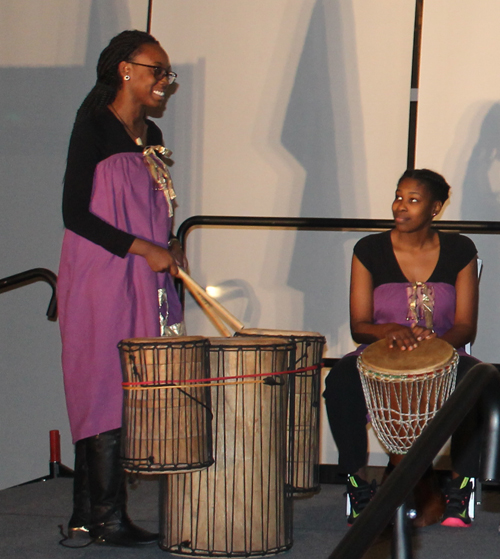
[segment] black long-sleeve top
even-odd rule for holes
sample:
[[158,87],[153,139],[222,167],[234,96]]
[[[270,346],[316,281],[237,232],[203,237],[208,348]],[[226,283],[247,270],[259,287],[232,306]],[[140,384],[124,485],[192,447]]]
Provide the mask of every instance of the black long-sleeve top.
[[[133,235],[118,229],[91,213],[89,209],[92,195],[94,173],[98,163],[115,154],[125,152],[142,152],[142,147],[136,145],[123,126],[110,111],[107,110],[74,125],[69,146],[66,171],[64,179],[63,204],[63,220],[66,228],[83,237],[101,246],[117,256],[124,257],[135,239]],[[147,145],[164,145],[161,130],[151,121],[147,120]]]

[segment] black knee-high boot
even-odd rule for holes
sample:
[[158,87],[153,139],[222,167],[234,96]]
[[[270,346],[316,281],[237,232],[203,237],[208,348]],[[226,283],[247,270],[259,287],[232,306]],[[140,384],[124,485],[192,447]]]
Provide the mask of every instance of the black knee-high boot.
[[70,520],[68,524],[68,533],[70,538],[75,537],[79,535],[88,533],[91,519],[90,504],[90,497],[88,481],[88,472],[86,450],[86,443],[87,439],[83,439],[76,442],[75,447],[75,461],[73,491],[73,512]]
[[90,536],[98,543],[126,546],[137,546],[157,542],[158,536],[134,525],[128,516],[126,510],[127,497],[125,475],[120,462],[120,451],[121,429],[108,431],[87,439],[86,450],[90,494],[91,514]]

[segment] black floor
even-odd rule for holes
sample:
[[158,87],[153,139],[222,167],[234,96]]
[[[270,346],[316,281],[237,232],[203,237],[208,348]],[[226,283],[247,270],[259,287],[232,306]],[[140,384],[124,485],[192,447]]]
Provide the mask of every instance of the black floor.
[[[162,558],[174,556],[154,545],[141,549],[114,548],[95,545],[83,548],[68,549],[60,545],[59,525],[65,526],[71,511],[71,479],[59,478],[51,480],[12,488],[0,491],[0,557],[7,559],[37,559],[140,558]],[[500,536],[498,529],[500,518],[500,494],[497,488],[483,490],[483,503],[477,510],[476,519],[471,527],[466,529],[453,529],[436,525],[414,531],[413,540],[413,559],[443,559],[472,558],[491,559],[500,557]],[[291,559],[303,558],[326,559],[346,532],[344,488],[340,485],[323,485],[319,494],[311,498],[295,499],[294,504],[294,542],[292,548],[280,556]],[[157,480],[147,478],[129,492],[129,512],[135,522],[151,530],[158,530],[159,493]],[[389,536],[382,536],[365,557],[371,559],[379,559],[391,557]]]

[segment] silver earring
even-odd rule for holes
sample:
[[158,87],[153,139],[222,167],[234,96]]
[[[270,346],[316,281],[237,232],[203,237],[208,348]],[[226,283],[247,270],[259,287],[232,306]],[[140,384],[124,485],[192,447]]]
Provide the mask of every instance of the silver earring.
[[128,81],[130,80],[130,76],[129,75],[125,75],[124,78],[127,82]]

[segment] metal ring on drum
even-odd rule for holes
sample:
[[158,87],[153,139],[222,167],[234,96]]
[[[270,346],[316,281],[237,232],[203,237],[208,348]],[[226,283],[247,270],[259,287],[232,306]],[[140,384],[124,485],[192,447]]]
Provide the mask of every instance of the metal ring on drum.
[[209,342],[207,338],[199,336],[140,338],[122,340],[119,345],[124,383],[124,391],[121,458],[124,469],[130,472],[150,474],[168,473],[205,468],[213,464],[212,437],[212,414],[210,400],[210,390],[209,386],[189,385],[189,381],[206,379],[209,375]]
[[248,337],[244,338],[210,338],[211,390],[215,464],[204,471],[161,477],[160,548],[176,554],[234,557],[260,556],[284,551],[292,546],[292,492],[287,480],[287,435],[286,430],[289,374],[283,374],[289,367],[293,344],[281,338]]
[[321,367],[324,348],[326,341],[325,337],[316,332],[279,330],[254,328],[243,328],[234,336],[271,336],[285,338],[296,345],[292,359],[295,369],[310,369],[294,374],[291,380],[292,386],[290,392],[293,398],[291,404],[287,426],[291,443],[290,448],[290,465],[292,478],[290,483],[295,493],[302,495],[316,493],[320,490],[319,475],[320,420]]
[[438,338],[424,339],[413,351],[402,351],[398,348],[388,348],[386,340],[380,340],[368,346],[358,357],[357,363],[367,407],[372,425],[380,441],[391,454],[405,454],[410,448],[427,424],[434,416],[453,391],[455,387],[457,366],[459,357],[455,349],[445,341]]

